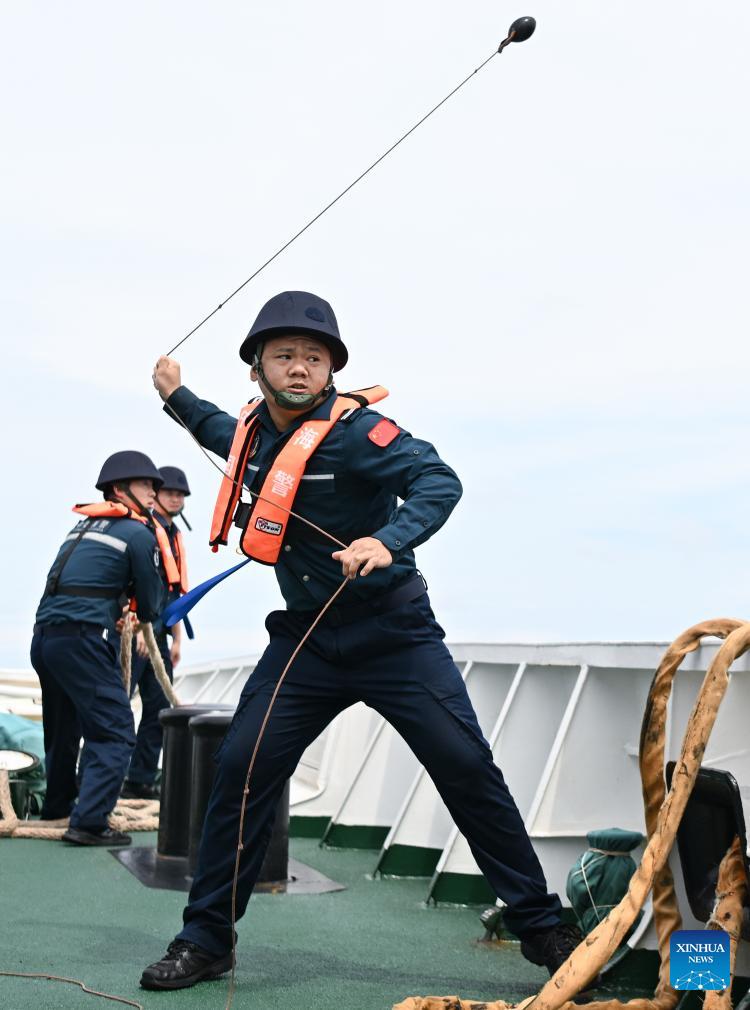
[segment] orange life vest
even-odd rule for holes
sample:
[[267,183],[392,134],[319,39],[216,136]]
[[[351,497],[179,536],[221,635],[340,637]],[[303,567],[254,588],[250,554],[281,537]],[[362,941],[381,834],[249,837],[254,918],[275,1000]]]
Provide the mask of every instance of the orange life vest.
[[91,518],[131,518],[147,526],[155,533],[166,578],[170,588],[180,587],[183,593],[187,591],[187,575],[180,532],[177,532],[178,558],[174,557],[167,532],[161,524],[137,513],[122,503],[104,501],[95,503],[74,505],[73,511]]
[[187,593],[189,586],[187,572],[187,564],[182,534],[178,528],[175,527],[173,556],[179,576],[179,588],[182,594]]
[[[373,387],[337,396],[332,404],[329,418],[307,419],[285,444],[274,460],[245,523],[239,546],[246,556],[267,564],[275,564],[279,557],[291,510],[308,460],[343,415],[386,398],[388,392],[383,386]],[[257,408],[263,400],[258,398],[245,405],[240,414],[214,511],[209,544],[215,552],[220,545],[226,545],[230,525],[241,496],[244,475],[259,423]]]

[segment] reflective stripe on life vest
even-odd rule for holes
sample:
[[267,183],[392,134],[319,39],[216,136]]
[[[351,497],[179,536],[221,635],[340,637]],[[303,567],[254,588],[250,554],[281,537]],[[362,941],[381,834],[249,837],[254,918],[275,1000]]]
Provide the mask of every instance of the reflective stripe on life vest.
[[[255,499],[240,540],[240,548],[246,556],[262,563],[275,564],[279,557],[291,510],[308,460],[342,416],[381,400],[389,394],[383,386],[376,386],[335,397],[332,404],[329,418],[307,419],[284,445],[274,460],[259,495]],[[238,422],[214,513],[210,544],[215,551],[219,544],[226,544],[226,538],[236,506],[239,501],[248,457],[256,432],[258,416],[255,412],[260,401],[253,401],[244,408]]]
[[95,503],[74,505],[73,511],[91,518],[128,518],[133,519],[145,525],[154,532],[159,548],[166,579],[169,584],[170,588],[180,586],[182,582],[182,576],[174,557],[166,530],[158,522],[137,513],[123,504],[109,501],[103,501]]

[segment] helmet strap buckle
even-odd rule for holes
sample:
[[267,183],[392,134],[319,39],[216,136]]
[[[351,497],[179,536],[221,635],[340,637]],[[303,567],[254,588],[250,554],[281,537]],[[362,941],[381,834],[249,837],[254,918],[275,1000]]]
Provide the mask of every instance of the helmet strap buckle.
[[254,355],[253,366],[261,382],[273,397],[275,403],[282,409],[299,412],[310,410],[328,396],[333,386],[333,372],[331,368],[325,385],[321,391],[316,394],[306,393],[302,394],[292,393],[275,389],[269,381],[265,373],[261,360],[263,344],[259,342]]

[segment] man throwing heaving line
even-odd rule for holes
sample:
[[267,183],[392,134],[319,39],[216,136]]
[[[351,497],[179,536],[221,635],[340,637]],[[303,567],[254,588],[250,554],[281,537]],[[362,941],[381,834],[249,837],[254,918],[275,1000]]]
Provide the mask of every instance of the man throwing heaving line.
[[[581,940],[577,928],[561,924],[559,897],[550,894],[521,817],[481,731],[461,677],[445,645],[412,553],[442,527],[461,496],[461,482],[429,442],[416,438],[368,406],[387,394],[380,386],[340,396],[333,385],[333,376],[349,358],[330,304],[312,293],[293,291],[276,295],[262,309],[239,351],[262,395],[242,410],[239,420],[184,387],[177,361],[160,357],[152,377],[169,413],[177,415],[204,447],[229,461],[214,515],[211,544],[224,544],[234,515],[242,526],[241,547],[246,555],[273,566],[287,607],[266,617],[270,642],[244,687],[235,716],[218,754],[219,765],[205,822],[198,865],[180,931],[161,960],[144,969],[140,984],[149,989],[179,989],[230,970],[232,958],[232,886],[243,790],[249,761],[276,682],[299,641],[345,576],[351,581],[325,615],[290,668],[272,710],[250,782],[236,901],[237,918],[244,914],[265,854],[279,797],[305,749],[340,711],[360,700],[379,712],[400,732],[429,773],[488,881],[506,905],[505,922],[521,939],[524,956],[554,972]],[[349,546],[338,550],[323,536],[287,513],[291,509]],[[257,495],[251,505],[237,501],[242,483]]]

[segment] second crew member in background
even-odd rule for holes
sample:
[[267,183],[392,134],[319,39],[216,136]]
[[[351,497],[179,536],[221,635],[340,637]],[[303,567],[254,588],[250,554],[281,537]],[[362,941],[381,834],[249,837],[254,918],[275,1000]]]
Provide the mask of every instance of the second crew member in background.
[[[127,776],[121,792],[122,798],[154,799],[159,797],[159,788],[156,781],[163,734],[159,716],[160,710],[170,706],[158,681],[140,633],[134,641],[134,650],[131,672],[131,697],[137,685],[143,708]],[[181,514],[190,489],[184,471],[173,465],[158,468],[163,484],[156,493],[153,505],[153,517],[166,531],[173,558],[180,575],[180,585],[170,587],[164,574],[165,607],[187,590],[187,572],[185,550],[181,533],[174,520]],[[155,637],[170,681],[181,656],[182,626],[180,621],[168,630],[160,618],[152,623]]]
[[[70,825],[62,840],[79,845],[129,845],[131,836],[108,827],[108,816],[114,809],[135,743],[133,715],[123,683],[118,654],[113,642],[124,599],[136,599],[137,617],[143,622],[154,622],[163,608],[164,596],[158,547],[149,510],[163,479],[151,460],[142,452],[126,451],[113,454],[103,464],[96,486],[103,494],[105,501],[73,507],[82,517],[65,539],[50,570],[37,612],[30,658],[42,686],[43,718],[47,790],[42,816],[45,820],[70,817]],[[75,779],[81,736],[84,741],[79,786]]]

